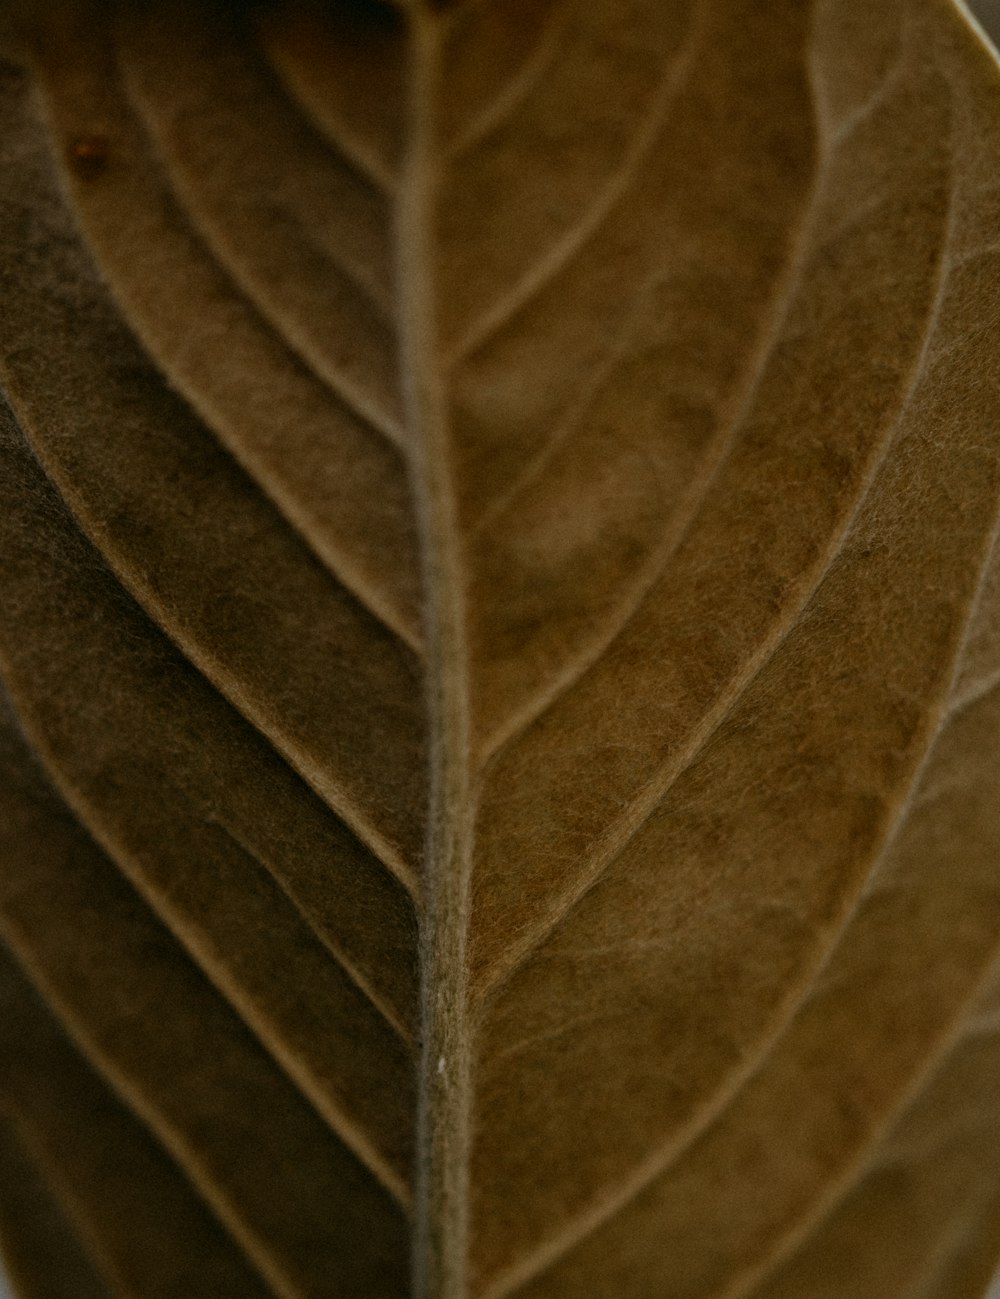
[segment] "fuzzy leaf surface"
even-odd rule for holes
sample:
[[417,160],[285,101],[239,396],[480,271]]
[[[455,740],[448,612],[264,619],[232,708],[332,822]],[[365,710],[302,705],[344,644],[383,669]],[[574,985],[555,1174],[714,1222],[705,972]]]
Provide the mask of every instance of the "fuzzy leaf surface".
[[320,1299],[969,1299],[984,1292],[1000,1249],[1000,544],[1000,78],[995,60],[950,0],[510,0],[241,4],[73,0],[13,5],[0,22],[0,1059],[0,1238],[25,1297]]

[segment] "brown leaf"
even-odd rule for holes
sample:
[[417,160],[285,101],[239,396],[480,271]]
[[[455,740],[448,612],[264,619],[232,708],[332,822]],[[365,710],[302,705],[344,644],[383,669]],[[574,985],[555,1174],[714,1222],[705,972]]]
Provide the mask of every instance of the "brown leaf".
[[8,697],[0,769],[0,1236],[24,1295],[316,1299],[966,1299],[983,1292],[999,1251],[1000,967],[1000,430],[995,359],[1000,345],[1000,82],[995,61],[950,0],[558,0],[244,5],[72,3],[11,8],[0,48],[0,353],[5,404],[0,422],[0,668]]

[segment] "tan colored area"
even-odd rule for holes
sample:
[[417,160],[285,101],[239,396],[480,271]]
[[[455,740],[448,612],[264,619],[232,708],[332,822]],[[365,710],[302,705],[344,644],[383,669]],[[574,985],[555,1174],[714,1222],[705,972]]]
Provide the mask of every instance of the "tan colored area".
[[978,1299],[1000,1257],[1000,80],[996,61],[950,0],[352,0],[241,4],[18,0],[0,20],[0,1236],[17,1294],[35,1299]]

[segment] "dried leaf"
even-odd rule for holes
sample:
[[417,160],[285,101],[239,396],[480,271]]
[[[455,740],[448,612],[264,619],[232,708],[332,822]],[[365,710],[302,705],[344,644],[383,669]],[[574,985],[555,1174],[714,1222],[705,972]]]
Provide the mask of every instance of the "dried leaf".
[[75,0],[6,14],[0,66],[0,352],[5,403],[0,421],[0,665],[7,695],[0,768],[0,1235],[24,1295],[337,1299],[962,1299],[983,1293],[1000,1249],[1000,872],[1000,429],[996,359],[1000,342],[1000,85],[995,60],[949,0],[535,0],[215,6]]

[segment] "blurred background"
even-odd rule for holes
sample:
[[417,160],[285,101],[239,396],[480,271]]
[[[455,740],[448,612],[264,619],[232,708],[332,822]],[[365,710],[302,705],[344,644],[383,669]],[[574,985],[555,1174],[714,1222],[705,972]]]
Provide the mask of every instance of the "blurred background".
[[970,7],[990,34],[995,44],[1000,45],[1000,0],[972,0]]

